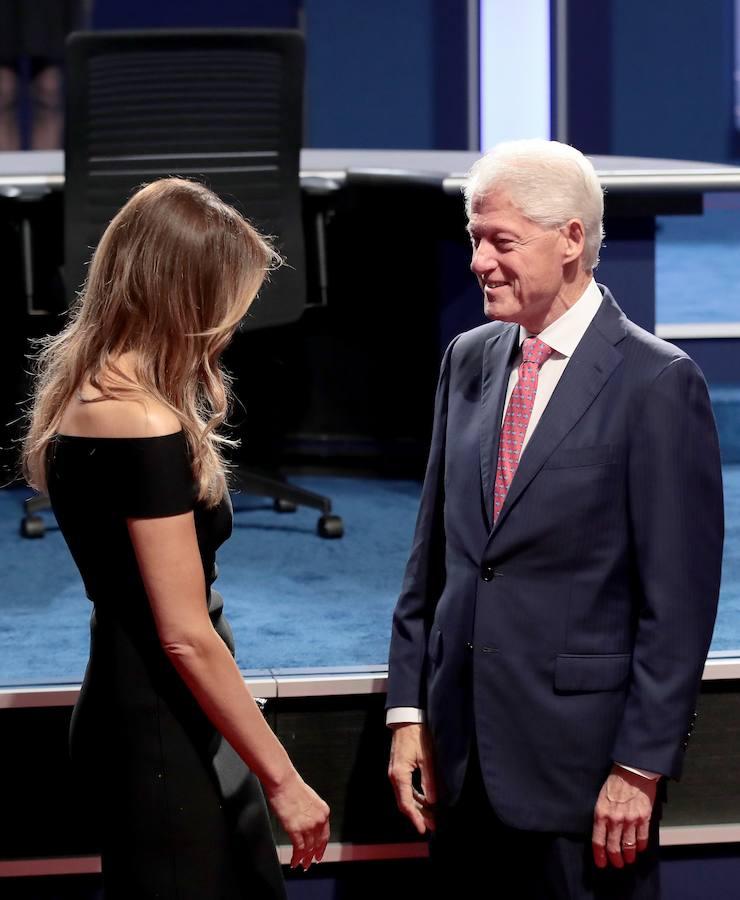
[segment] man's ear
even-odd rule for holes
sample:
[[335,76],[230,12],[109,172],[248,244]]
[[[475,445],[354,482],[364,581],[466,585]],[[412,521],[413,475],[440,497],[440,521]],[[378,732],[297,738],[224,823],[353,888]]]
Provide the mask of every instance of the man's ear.
[[580,219],[575,218],[568,221],[561,229],[565,238],[564,263],[569,263],[579,259],[583,254],[585,247],[585,231],[583,223]]

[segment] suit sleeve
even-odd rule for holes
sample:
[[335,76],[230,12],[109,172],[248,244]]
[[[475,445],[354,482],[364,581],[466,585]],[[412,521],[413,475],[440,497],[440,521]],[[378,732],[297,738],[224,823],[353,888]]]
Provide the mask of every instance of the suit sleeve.
[[448,348],[443,359],[437,389],[430,451],[410,555],[406,568],[401,591],[393,617],[389,659],[388,693],[386,707],[410,707],[425,709],[425,695],[426,644],[435,606],[443,588],[445,579],[444,492],[445,445],[451,358],[455,340]]
[[623,763],[679,778],[693,720],[695,704],[716,615],[720,583],[724,523],[721,465],[716,429],[706,385],[696,365],[685,356],[668,363],[649,388],[633,429],[629,457],[629,501],[636,577],[641,604],[636,624],[631,685],[612,757]]

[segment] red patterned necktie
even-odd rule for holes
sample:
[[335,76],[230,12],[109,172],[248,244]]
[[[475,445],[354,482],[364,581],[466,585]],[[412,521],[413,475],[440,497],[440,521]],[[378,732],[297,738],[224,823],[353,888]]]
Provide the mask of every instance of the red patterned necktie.
[[494,523],[498,517],[517,469],[537,390],[539,369],[542,364],[554,350],[535,336],[524,339],[522,346],[522,361],[518,369],[518,380],[512,392],[505,415],[501,432],[494,490]]

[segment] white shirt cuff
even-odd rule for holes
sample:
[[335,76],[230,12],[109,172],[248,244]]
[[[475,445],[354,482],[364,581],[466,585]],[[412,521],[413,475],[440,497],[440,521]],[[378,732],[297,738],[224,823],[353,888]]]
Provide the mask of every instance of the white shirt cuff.
[[628,771],[643,777],[649,780],[656,780],[661,777],[660,773],[656,773],[649,771],[625,765],[615,761],[615,764]]
[[411,707],[392,707],[387,710],[386,715],[386,725],[405,724],[421,724],[425,722],[424,714],[424,710]]

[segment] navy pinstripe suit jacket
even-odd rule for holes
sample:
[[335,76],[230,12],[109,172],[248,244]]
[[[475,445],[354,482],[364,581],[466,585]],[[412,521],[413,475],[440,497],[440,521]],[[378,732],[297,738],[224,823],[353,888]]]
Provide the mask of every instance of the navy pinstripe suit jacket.
[[491,803],[502,821],[522,829],[563,832],[591,830],[595,800],[613,760],[675,777],[679,775],[716,612],[723,540],[723,499],[717,434],[705,383],[696,365],[680,350],[630,323],[603,286],[604,301],[568,364],[522,456],[500,516],[492,528],[492,506],[497,448],[510,363],[518,343],[518,326],[493,322],[458,336],[448,348],[441,369],[430,455],[411,554],[393,621],[387,705],[424,708],[434,743],[441,791],[452,801],[461,789],[473,733],[478,743],[483,775]]

